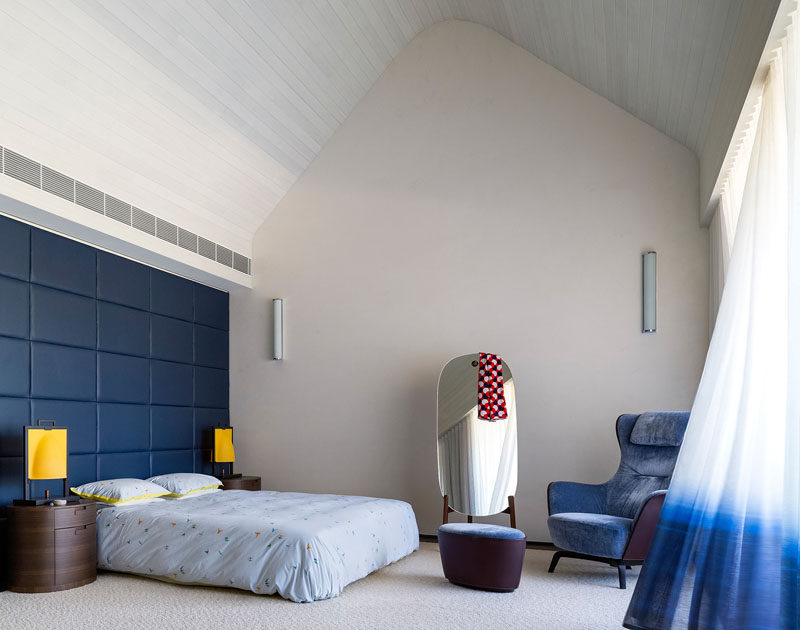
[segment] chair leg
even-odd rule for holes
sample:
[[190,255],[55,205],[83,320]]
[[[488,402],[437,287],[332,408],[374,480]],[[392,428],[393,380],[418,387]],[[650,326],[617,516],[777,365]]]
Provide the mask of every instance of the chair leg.
[[547,573],[553,573],[560,559],[564,556],[564,552],[560,551],[556,551],[553,556]]
[[563,550],[557,550],[553,555],[548,569],[548,573],[553,573],[560,559],[563,557],[575,558],[605,563],[612,567],[616,567],[618,571],[619,583],[619,589],[626,590],[626,568],[630,570],[631,566],[627,564],[623,561],[618,559],[600,557]]

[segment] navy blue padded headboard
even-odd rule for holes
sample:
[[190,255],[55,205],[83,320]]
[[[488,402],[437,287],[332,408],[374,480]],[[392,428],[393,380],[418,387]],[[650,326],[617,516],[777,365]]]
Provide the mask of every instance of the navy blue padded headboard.
[[[229,294],[0,216],[0,504],[22,496],[23,455],[22,426],[46,418],[68,427],[70,484],[115,477],[145,477],[166,472],[185,471],[209,472],[208,427],[229,422],[228,344]],[[37,482],[33,489],[37,497],[47,488],[58,492],[61,483]]]

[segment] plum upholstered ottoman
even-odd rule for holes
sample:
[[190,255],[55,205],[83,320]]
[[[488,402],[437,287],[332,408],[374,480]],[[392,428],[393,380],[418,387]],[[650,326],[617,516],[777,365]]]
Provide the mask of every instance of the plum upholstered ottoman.
[[487,524],[469,523],[449,523],[440,526],[438,530],[438,541],[444,574],[449,581],[455,584],[486,590],[509,592],[516,589],[520,581],[526,545],[526,538],[523,532],[515,528]]

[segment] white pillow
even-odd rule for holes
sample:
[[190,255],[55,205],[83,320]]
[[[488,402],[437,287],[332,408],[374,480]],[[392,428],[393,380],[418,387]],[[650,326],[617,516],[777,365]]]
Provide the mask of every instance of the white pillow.
[[148,481],[161,487],[167,491],[166,496],[173,498],[186,496],[191,493],[195,493],[200,490],[211,489],[215,489],[224,484],[218,479],[209,475],[194,473],[173,473],[171,474],[159,475],[149,478]]
[[132,478],[120,478],[90,482],[70,489],[82,498],[114,505],[118,505],[143,500],[148,500],[170,494],[167,490],[160,486],[145,480]]
[[222,488],[208,488],[204,489],[200,489],[192,491],[187,494],[180,496],[174,496],[167,495],[162,499],[166,501],[173,500],[179,500],[188,499],[207,494],[214,493],[222,492]]

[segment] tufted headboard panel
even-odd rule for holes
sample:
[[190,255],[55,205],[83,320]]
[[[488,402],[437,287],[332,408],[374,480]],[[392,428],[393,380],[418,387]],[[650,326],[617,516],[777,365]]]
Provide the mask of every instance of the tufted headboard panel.
[[[47,418],[69,428],[69,480],[72,485],[98,479],[127,476],[144,478],[159,473],[183,471],[209,472],[208,427],[229,422],[228,344],[229,302],[226,293],[0,216],[0,505],[22,495],[23,467],[22,426]],[[35,482],[33,493],[40,496],[46,487],[58,493],[61,483]]]

